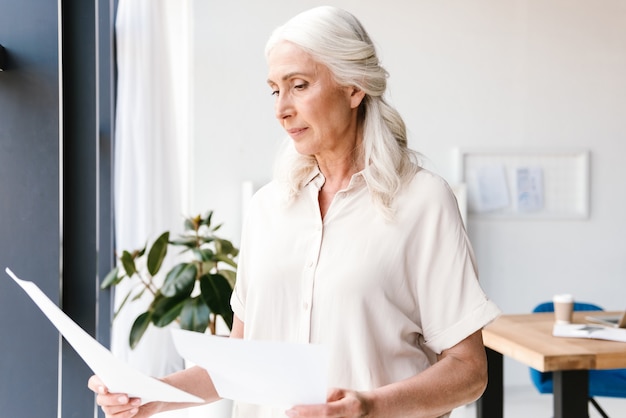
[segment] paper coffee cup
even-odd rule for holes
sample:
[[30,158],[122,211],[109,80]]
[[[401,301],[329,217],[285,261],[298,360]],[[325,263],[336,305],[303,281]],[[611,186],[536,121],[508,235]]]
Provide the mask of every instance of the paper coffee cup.
[[571,294],[556,294],[553,298],[555,317],[556,323],[561,324],[567,324],[572,322],[574,299]]

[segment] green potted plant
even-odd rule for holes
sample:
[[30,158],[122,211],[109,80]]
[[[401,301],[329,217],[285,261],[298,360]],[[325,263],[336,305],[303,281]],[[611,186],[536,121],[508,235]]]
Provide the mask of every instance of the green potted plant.
[[[200,332],[205,332],[208,328],[212,334],[216,334],[216,320],[221,317],[230,330],[232,329],[233,313],[229,303],[235,281],[237,264],[235,260],[239,250],[228,240],[218,237],[215,233],[222,225],[211,226],[212,211],[205,215],[186,218],[184,222],[184,233],[176,239],[170,239],[169,231],[162,233],[152,244],[148,251],[146,247],[133,251],[124,250],[119,258],[121,262],[108,273],[101,285],[102,290],[114,286],[129,278],[138,277],[138,284],[131,289],[123,300],[115,315],[130,301],[137,300],[147,292],[153,297],[147,309],[135,319],[130,331],[129,342],[131,348],[135,348],[150,324],[161,328],[177,320],[182,329]],[[155,279],[170,248],[179,248],[181,254],[185,254],[185,260],[177,264],[168,271],[162,281]]]

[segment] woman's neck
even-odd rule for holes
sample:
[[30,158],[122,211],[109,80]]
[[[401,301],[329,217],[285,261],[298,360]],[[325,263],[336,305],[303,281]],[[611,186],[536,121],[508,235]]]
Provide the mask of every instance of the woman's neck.
[[348,161],[335,161],[330,164],[318,161],[318,165],[320,170],[324,176],[325,181],[322,187],[323,191],[335,193],[338,191],[347,187],[353,175],[363,169],[357,165],[352,158]]
[[318,167],[324,176],[325,181],[320,190],[318,197],[321,216],[323,220],[328,211],[336,193],[341,190],[347,188],[353,175],[363,169],[357,165],[354,157],[350,156],[349,158],[343,159],[330,160],[318,159]]

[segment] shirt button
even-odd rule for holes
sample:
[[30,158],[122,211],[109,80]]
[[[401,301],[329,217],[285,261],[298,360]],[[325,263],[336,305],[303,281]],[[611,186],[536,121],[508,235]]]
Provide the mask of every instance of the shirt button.
[[310,261],[307,266],[310,268],[311,267],[313,267],[314,263],[313,261]]
[[302,304],[304,310],[308,310],[309,306],[307,302],[303,302],[303,306]]

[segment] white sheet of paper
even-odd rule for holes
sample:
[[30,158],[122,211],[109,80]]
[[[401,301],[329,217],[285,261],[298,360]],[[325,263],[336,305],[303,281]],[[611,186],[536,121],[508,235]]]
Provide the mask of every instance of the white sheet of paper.
[[473,213],[482,213],[506,208],[510,206],[508,186],[505,167],[502,165],[485,165],[468,171],[468,186],[470,209]]
[[157,379],[147,376],[115,358],[112,353],[86,332],[59,308],[32,282],[19,279],[10,269],[6,268],[6,272],[29,296],[81,357],[94,373],[98,375],[112,393],[126,393],[133,397],[139,397],[145,403],[156,400],[174,402],[189,402],[200,403],[204,401],[200,398],[178,389]]
[[543,184],[543,170],[539,167],[519,167],[515,170],[516,182],[516,198],[517,209],[522,212],[529,212],[542,210],[544,206],[543,195],[544,197]]
[[328,352],[322,345],[246,340],[220,337],[183,330],[173,329],[172,333],[175,346],[182,357],[206,369],[211,377],[218,393],[221,397],[247,403],[287,408],[299,404],[320,404],[326,402],[328,365]]
[[593,339],[598,339],[622,342],[626,342],[626,329],[607,327],[599,325],[571,324],[555,324],[553,327],[553,336],[558,337],[588,338]]

